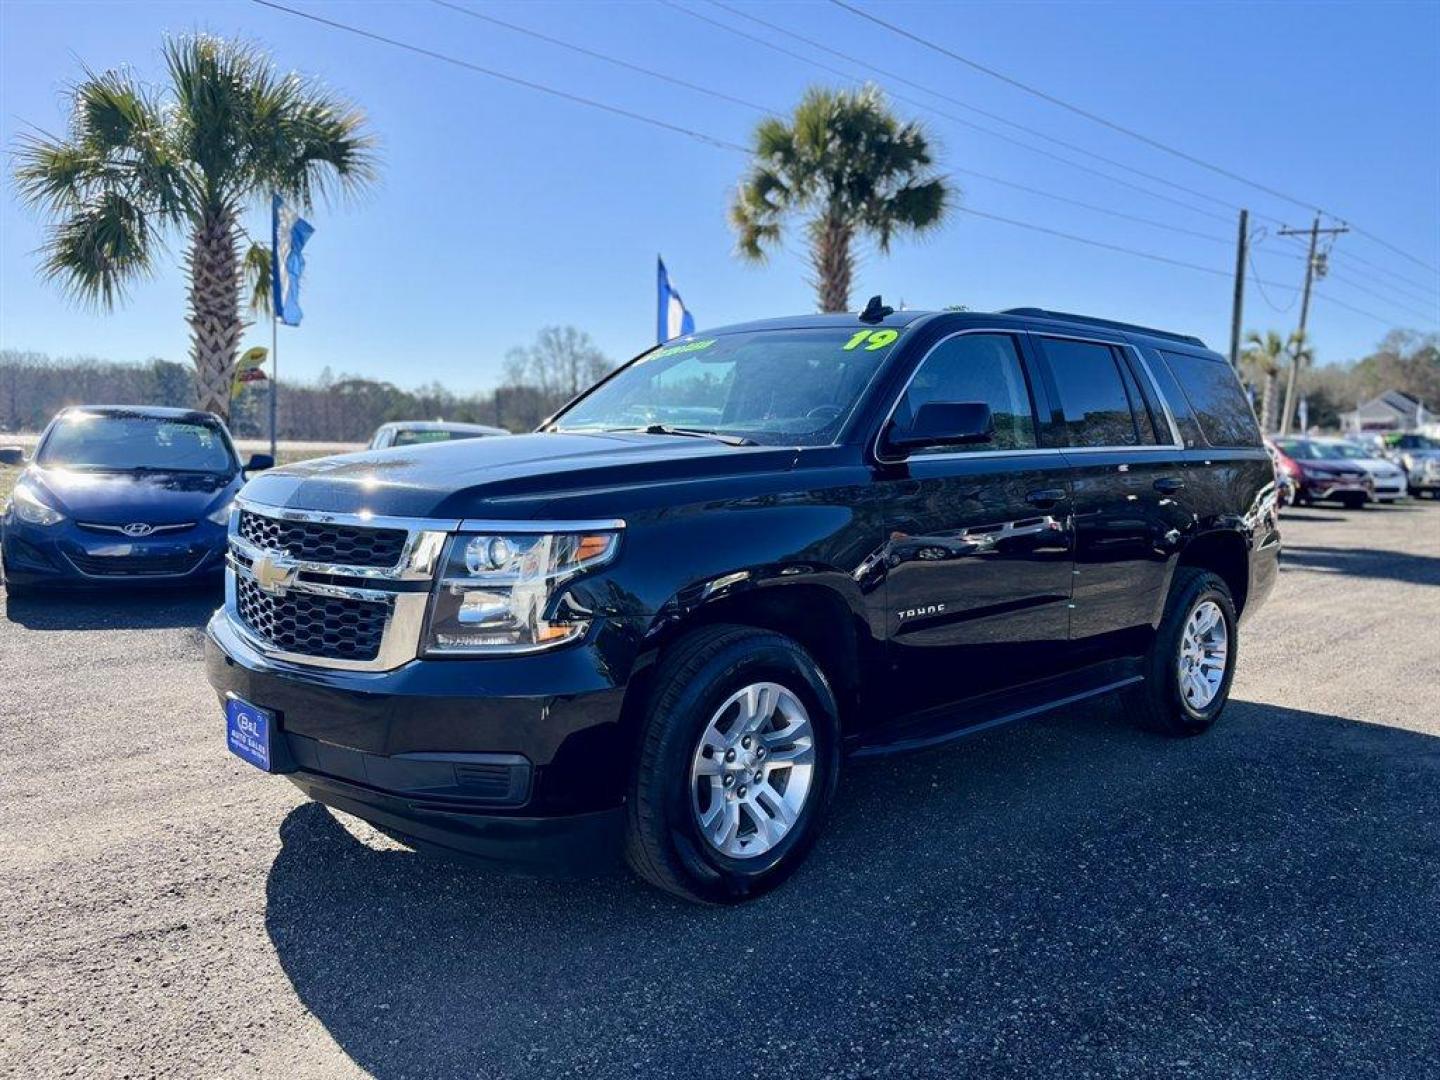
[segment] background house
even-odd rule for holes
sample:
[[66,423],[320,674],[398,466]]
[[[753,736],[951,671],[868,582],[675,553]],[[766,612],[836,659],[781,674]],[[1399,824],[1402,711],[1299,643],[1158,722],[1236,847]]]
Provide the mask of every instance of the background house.
[[1415,430],[1432,423],[1440,422],[1440,415],[1424,407],[1422,403],[1399,390],[1389,390],[1359,405],[1354,411],[1341,413],[1341,425],[1346,432],[1382,432]]

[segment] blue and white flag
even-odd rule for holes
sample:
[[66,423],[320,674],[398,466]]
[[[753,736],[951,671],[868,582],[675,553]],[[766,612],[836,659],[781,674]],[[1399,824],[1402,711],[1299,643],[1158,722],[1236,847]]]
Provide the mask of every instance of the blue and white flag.
[[277,193],[272,199],[272,262],[273,304],[276,317],[286,325],[299,326],[303,315],[298,302],[300,281],[304,268],[303,247],[314,231],[313,227],[285,204],[284,200]]
[[694,332],[695,326],[693,316],[686,308],[680,296],[671,285],[663,261],[657,255],[657,287],[658,291],[657,316],[657,344]]

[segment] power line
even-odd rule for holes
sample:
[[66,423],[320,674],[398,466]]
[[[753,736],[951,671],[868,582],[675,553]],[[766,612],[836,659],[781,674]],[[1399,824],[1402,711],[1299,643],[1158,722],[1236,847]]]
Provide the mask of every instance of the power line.
[[[844,0],[829,0],[832,4],[907,39],[1038,98],[1187,162],[1258,190],[1289,203],[1319,213],[1326,211],[1309,201],[1298,198],[1165,143],[1021,81],[885,20]],[[1440,274],[1440,268],[1426,262],[1367,231],[1351,225],[1352,229],[1377,244],[1433,273]]]
[[496,79],[685,136],[712,146],[747,153],[746,147],[662,120],[483,66],[452,56],[396,39],[267,0],[251,0],[255,4],[290,14],[323,25]]
[[[357,27],[285,6],[270,0],[251,0],[257,4],[422,56],[576,103],[640,122],[714,146],[748,154],[749,148],[698,131],[472,63],[468,61]],[[1230,277],[1229,272],[1154,253],[1126,247],[967,207],[956,207],[962,213],[1104,249],[1215,276]],[[1326,301],[1389,325],[1394,321],[1326,296]],[[1027,189],[1036,193],[1071,202],[1079,202],[1036,189]],[[1261,282],[1275,287],[1279,283]],[[1105,212],[1102,208],[1081,204]],[[746,37],[743,31],[733,31]]]
[[1012,120],[1000,114],[986,110],[897,73],[841,51],[718,0],[706,0],[713,6],[850,63],[856,64],[884,77],[908,86],[1015,129],[1150,180],[1236,211],[1241,208],[1238,204],[1137,168],[1084,147]]
[[433,4],[550,44],[702,94],[765,114],[773,112],[764,106],[651,69],[624,60],[616,57],[547,35],[535,30],[511,23],[448,0],[430,0]]
[[1255,188],[1282,200],[1309,210],[1324,212],[1311,203],[1245,177],[1129,128],[1021,81],[926,39],[843,0],[829,0],[832,4],[914,42],[1054,105],[1176,157],[1230,179]]
[[1352,224],[1349,226],[1358,234],[1364,236],[1372,242],[1389,250],[1393,253],[1400,256],[1433,273],[1440,275],[1440,269],[1401,249],[1370,232]]
[[[963,126],[1127,188],[1227,224],[1232,220],[1228,216],[1149,189],[1144,186],[1087,165],[955,115],[928,103],[890,91],[894,99]],[[734,35],[848,81],[855,80],[855,75],[786,48],[771,41],[683,6],[672,0],[657,0],[661,4]],[[1128,166],[1117,163],[1118,167],[1128,170]]]

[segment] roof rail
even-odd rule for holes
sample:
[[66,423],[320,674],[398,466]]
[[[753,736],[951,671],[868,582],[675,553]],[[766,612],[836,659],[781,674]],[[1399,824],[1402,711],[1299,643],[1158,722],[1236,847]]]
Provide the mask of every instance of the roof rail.
[[1099,326],[1111,329],[1134,332],[1199,346],[1203,348],[1207,347],[1204,341],[1196,336],[1180,334],[1144,326],[1089,316],[1053,311],[1036,307],[1021,307],[1002,310],[998,314],[1034,317]]

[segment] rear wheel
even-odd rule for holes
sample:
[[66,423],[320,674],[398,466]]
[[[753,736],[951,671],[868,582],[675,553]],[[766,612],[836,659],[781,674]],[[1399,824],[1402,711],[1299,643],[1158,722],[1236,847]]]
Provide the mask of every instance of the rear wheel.
[[687,899],[707,903],[729,903],[756,896],[779,884],[798,866],[813,843],[836,784],[839,764],[838,709],[824,674],[799,644],[781,635],[748,627],[720,626],[701,629],[679,641],[661,661],[649,701],[630,795],[626,854],[631,867],[645,880]]
[[1195,567],[1181,567],[1176,571],[1164,616],[1148,657],[1146,676],[1142,689],[1144,724],[1152,730],[1179,736],[1202,733],[1213,724],[1227,703],[1237,655],[1236,613],[1229,588],[1217,574]]

